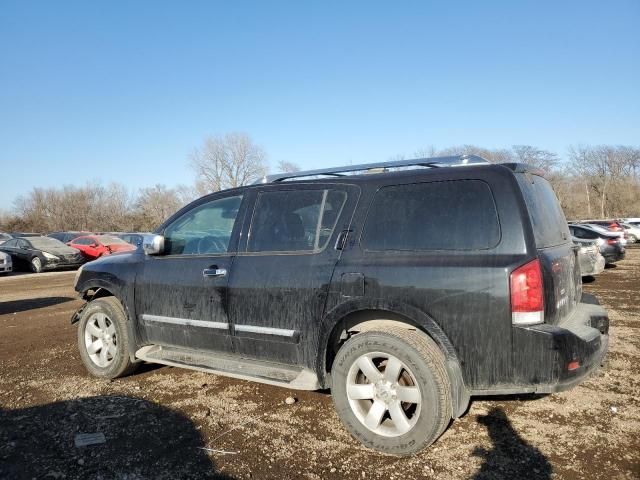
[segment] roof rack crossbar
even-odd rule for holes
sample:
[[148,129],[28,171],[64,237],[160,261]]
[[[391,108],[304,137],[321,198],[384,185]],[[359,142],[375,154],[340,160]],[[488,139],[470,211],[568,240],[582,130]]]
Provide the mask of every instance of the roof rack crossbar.
[[427,158],[396,161],[391,161],[363,164],[343,166],[328,168],[266,175],[255,184],[279,182],[290,179],[317,176],[343,176],[342,173],[357,172],[365,172],[369,170],[415,166],[434,168],[459,166],[474,165],[482,165],[490,163],[485,159],[476,155],[459,155],[455,156],[451,156]]

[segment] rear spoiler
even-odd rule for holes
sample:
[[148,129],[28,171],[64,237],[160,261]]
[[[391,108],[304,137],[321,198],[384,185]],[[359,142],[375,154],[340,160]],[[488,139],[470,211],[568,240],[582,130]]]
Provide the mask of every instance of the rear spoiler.
[[523,163],[502,163],[498,165],[500,165],[510,169],[515,173],[527,173],[543,177],[546,177],[546,172],[543,170],[537,167]]

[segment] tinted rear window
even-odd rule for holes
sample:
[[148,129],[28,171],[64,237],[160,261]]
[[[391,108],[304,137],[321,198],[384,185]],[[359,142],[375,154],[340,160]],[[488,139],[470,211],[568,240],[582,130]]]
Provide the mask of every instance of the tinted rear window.
[[288,190],[284,191],[263,192],[259,194],[251,226],[247,251],[251,252],[288,251],[319,251],[325,247],[332,233],[346,199],[346,193],[338,190]]
[[516,177],[523,193],[533,228],[537,248],[544,248],[559,245],[570,240],[570,235],[566,219],[555,194],[549,182],[542,177],[535,175],[520,173]]
[[488,185],[480,180],[462,180],[456,181],[434,182],[384,187],[377,192],[368,215],[362,242],[363,247],[368,250],[473,250],[488,249],[497,245],[500,239],[500,227],[492,193]]

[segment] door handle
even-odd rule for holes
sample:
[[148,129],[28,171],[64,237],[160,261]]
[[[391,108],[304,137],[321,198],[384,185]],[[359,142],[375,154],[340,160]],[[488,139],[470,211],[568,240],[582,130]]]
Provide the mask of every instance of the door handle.
[[345,246],[348,235],[353,231],[350,229],[346,230],[344,230],[340,232],[336,240],[334,247],[335,250],[343,250]]
[[203,270],[203,276],[206,277],[223,277],[227,275],[227,270],[223,268],[219,268],[214,267],[210,268],[207,268]]

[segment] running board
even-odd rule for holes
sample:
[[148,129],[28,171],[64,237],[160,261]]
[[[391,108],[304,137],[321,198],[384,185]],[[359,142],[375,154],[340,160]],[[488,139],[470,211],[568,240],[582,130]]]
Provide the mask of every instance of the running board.
[[300,390],[317,390],[321,388],[316,374],[309,369],[301,368],[270,362],[266,362],[225,354],[217,354],[165,346],[152,345],[143,347],[137,351],[135,355],[138,359],[149,362],[190,369],[241,379]]

